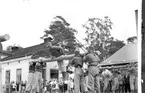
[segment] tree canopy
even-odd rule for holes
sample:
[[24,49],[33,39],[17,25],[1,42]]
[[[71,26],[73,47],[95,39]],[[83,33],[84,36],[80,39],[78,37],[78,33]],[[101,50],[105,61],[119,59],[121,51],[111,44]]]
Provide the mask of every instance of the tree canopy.
[[114,53],[118,50],[125,45],[123,41],[117,40],[115,40],[112,36],[111,38],[111,34],[110,32],[112,28],[113,23],[112,22],[108,16],[105,16],[103,19],[99,18],[89,18],[88,21],[82,26],[85,28],[86,32],[85,32],[87,36],[87,38],[85,38],[86,44],[87,42],[87,47],[93,47],[95,51],[99,51],[101,54],[99,56],[101,60],[104,60],[105,59]]
[[131,37],[130,36],[127,40],[128,43],[134,43],[135,40],[137,40],[137,37],[135,36]]
[[74,51],[76,45],[81,45],[77,43],[76,40],[75,33],[76,35],[78,31],[71,27],[70,28],[70,24],[61,16],[58,16],[54,17],[54,22],[53,20],[49,26],[50,27],[43,32],[45,33],[44,36],[50,35],[49,34],[53,36],[54,38],[55,45],[60,45],[66,50],[65,53],[68,54],[72,54]]

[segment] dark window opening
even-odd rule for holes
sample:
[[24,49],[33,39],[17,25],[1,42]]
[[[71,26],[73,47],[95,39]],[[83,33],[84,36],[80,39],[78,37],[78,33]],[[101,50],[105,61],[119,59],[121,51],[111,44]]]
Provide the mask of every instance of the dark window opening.
[[22,79],[22,69],[17,69],[16,72],[16,82],[20,83]]
[[50,79],[58,79],[59,73],[60,72],[56,69],[50,69]]

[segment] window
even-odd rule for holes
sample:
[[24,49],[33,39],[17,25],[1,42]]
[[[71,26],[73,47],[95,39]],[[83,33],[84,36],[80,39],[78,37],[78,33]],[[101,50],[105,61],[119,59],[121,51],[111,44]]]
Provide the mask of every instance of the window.
[[45,81],[46,79],[46,69],[44,67],[42,70],[42,77]]
[[6,70],[6,77],[5,84],[10,84],[10,70]]
[[58,79],[59,71],[56,69],[50,69],[50,79],[55,79],[53,78]]
[[21,69],[17,69],[16,72],[16,82],[20,82],[19,83],[21,82],[22,70]]

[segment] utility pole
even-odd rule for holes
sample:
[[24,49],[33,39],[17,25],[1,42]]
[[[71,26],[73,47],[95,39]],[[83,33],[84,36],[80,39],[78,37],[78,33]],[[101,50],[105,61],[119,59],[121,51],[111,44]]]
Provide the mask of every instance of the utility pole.
[[135,10],[135,16],[136,26],[136,30],[138,34],[138,10]]
[[[1,59],[1,57],[3,53],[2,54],[3,50],[3,47],[1,42],[4,42],[10,39],[9,35],[7,34],[0,36],[0,61]],[[1,62],[0,63],[0,93],[3,93],[2,82],[2,71]]]

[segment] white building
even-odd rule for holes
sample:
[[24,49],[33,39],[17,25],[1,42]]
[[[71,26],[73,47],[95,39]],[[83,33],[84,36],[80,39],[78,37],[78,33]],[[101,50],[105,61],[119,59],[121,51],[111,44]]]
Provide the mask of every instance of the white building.
[[[36,60],[32,59],[31,60],[31,55],[35,53],[40,50],[42,51],[38,53],[40,54],[39,55],[45,56],[43,55],[49,55],[49,51],[48,53],[46,48],[45,50],[45,45],[44,43],[41,44],[29,47],[22,49],[17,49],[17,47],[13,49],[13,52],[12,50],[11,55],[6,55],[8,56],[4,55],[0,57],[2,58],[0,62],[1,64],[2,76],[1,74],[2,82],[2,86],[9,84],[11,81],[18,82],[23,81],[27,81],[28,77],[29,69],[29,62],[31,61],[44,60],[47,58],[40,58]],[[56,61],[52,62],[47,62],[46,67],[47,68],[43,69],[43,73],[46,73],[44,74],[43,74],[43,78],[49,81],[52,78],[58,78],[58,80],[61,76],[60,72],[58,70],[58,66]],[[48,56],[47,59],[49,58]],[[44,50],[42,50],[43,48]],[[66,61],[67,63],[67,60]]]

